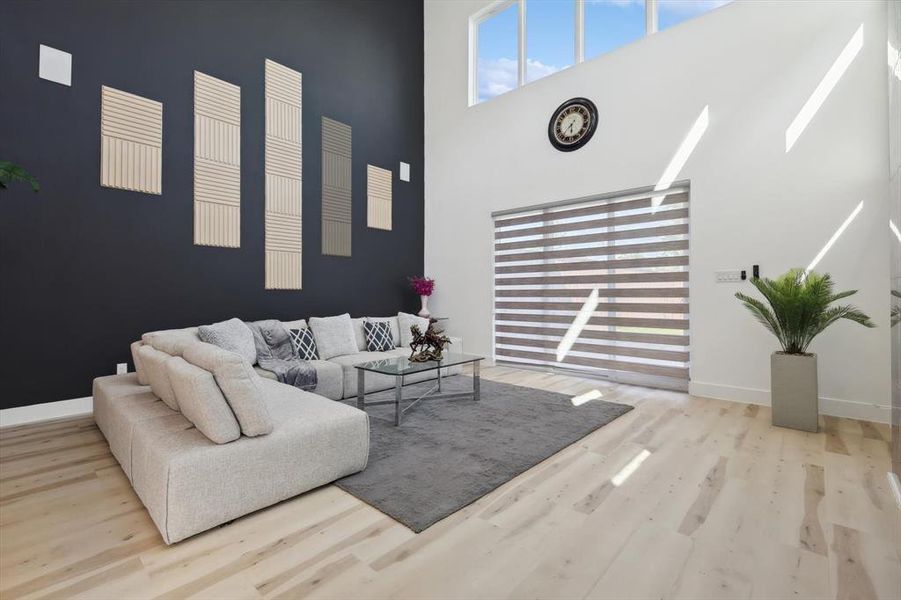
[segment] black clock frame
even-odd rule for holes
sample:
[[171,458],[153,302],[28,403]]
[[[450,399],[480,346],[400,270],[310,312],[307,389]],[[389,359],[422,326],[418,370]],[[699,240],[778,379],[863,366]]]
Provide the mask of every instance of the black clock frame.
[[[589,99],[582,97],[577,97],[566,101],[559,106],[552,114],[548,126],[548,137],[551,144],[558,150],[564,152],[570,152],[578,149],[585,145],[593,136],[596,130],[598,123],[598,112],[594,103]],[[560,112],[575,104],[579,104],[584,106],[588,109],[590,116],[590,121],[588,130],[582,138],[576,142],[571,144],[564,144],[558,141],[554,133],[555,123]]]

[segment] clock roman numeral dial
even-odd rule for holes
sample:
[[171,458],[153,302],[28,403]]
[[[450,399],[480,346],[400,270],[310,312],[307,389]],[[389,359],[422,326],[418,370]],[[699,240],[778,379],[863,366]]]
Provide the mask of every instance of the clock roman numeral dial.
[[591,138],[597,125],[597,110],[590,101],[583,98],[568,101],[559,107],[552,117],[549,127],[549,136],[553,145],[562,150],[573,150],[581,146]]

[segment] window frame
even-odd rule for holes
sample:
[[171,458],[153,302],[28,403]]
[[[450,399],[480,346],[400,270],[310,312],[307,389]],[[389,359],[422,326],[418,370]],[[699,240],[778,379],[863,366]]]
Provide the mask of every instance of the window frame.
[[[478,65],[478,33],[480,24],[510,7],[516,6],[518,11],[517,52],[517,80],[515,90],[531,83],[526,79],[527,71],[527,0],[497,0],[469,16],[469,65],[468,88],[468,107],[483,103],[478,99],[478,82],[479,78]],[[586,0],[574,0],[573,66],[585,62],[585,24],[584,13]],[[658,18],[659,0],[645,0],[646,37],[658,32],[659,22]]]

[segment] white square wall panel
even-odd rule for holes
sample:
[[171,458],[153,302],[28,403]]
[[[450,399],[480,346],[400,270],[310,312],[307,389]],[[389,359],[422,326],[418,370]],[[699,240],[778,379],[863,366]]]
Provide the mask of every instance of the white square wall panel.
[[70,87],[71,85],[72,54],[44,45],[40,45],[39,52],[39,78],[65,85]]
[[240,244],[240,87],[196,71],[194,75],[194,244],[199,245],[238,248]]
[[302,288],[302,134],[301,124],[302,106],[302,76],[299,72],[267,59],[265,63],[265,280],[265,289],[298,290]]
[[162,103],[102,85],[101,96],[101,186],[161,195]]
[[399,175],[400,180],[406,182],[410,182],[410,165],[404,162],[400,162]]

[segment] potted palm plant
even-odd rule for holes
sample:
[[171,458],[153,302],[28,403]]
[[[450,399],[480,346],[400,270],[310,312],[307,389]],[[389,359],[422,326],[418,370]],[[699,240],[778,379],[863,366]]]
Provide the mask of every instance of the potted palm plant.
[[833,283],[829,275],[793,269],[774,280],[755,278],[750,281],[764,297],[766,303],[741,293],[734,294],[767,329],[775,335],[783,349],[771,354],[771,396],[773,425],[814,432],[818,430],[817,356],[807,352],[809,345],[818,334],[840,319],[848,319],[869,328],[875,326],[867,315],[852,305],[831,306],[834,302],[855,294],[857,290],[833,293]]
[[0,189],[6,189],[11,182],[20,182],[29,184],[34,192],[38,192],[40,188],[37,180],[22,167],[8,161],[0,160]]

